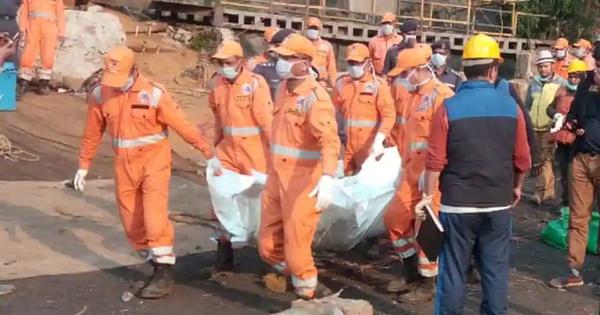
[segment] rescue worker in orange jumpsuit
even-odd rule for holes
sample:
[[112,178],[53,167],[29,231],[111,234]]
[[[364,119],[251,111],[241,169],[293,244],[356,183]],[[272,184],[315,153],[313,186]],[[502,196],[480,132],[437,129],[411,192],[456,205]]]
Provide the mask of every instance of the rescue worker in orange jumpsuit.
[[580,39],[579,41],[573,44],[574,51],[573,53],[576,58],[585,62],[588,67],[588,71],[596,70],[596,62],[592,54],[592,45],[589,41],[584,39]]
[[280,273],[291,276],[292,283],[297,296],[304,299],[313,299],[321,292],[322,286],[318,286],[317,272],[312,255],[311,246],[321,211],[326,211],[332,199],[333,179],[336,169],[340,145],[334,107],[326,90],[310,73],[311,61],[316,57],[316,50],[306,37],[292,33],[275,51],[279,56],[276,67],[279,74],[284,79],[276,96],[271,139],[271,163],[262,202],[262,214],[259,235],[259,252],[262,259]]
[[174,241],[174,229],[168,217],[168,198],[172,159],[170,145],[167,139],[168,127],[172,129],[195,148],[203,153],[206,158],[213,158],[214,154],[212,148],[199,134],[196,128],[187,121],[177,105],[163,87],[143,76],[137,69],[134,62],[134,52],[125,47],[116,47],[106,55],[101,84],[94,87],[88,98],[88,115],[79,156],[79,168],[74,177],[73,183],[76,190],[83,191],[87,174],[93,158],[105,132],[110,136],[115,155],[114,161],[116,198],[126,235],[131,245],[142,257],[151,262],[154,268],[153,276],[137,294],[143,298],[163,298],[173,291],[173,280],[171,271],[176,259],[173,249]]
[[317,68],[319,75],[318,80],[326,83],[333,88],[337,77],[337,69],[334,49],[330,42],[321,38],[321,34],[323,27],[322,21],[315,17],[309,17],[306,23],[306,36],[313,44],[316,50],[316,55],[313,61],[313,65]]
[[370,154],[378,156],[384,153],[384,143],[395,123],[395,110],[389,87],[386,81],[374,75],[373,67],[370,58],[368,47],[358,43],[347,47],[346,59],[348,66],[348,73],[337,80],[333,95],[333,102],[343,118],[342,128],[345,140],[344,167],[345,176],[351,176],[359,171],[361,166]]
[[[384,222],[387,228],[396,254],[404,260],[403,269],[404,277],[400,279],[387,290],[400,293],[397,301],[407,303],[424,303],[433,299],[435,288],[435,279],[438,270],[437,263],[429,261],[426,256],[418,247],[415,240],[414,222],[415,224],[414,208],[421,199],[421,187],[422,175],[425,169],[430,124],[435,112],[445,100],[454,94],[448,86],[437,79],[429,64],[432,53],[431,48],[426,45],[419,45],[414,48],[406,49],[400,52],[396,68],[391,71],[391,76],[397,76],[397,82],[403,85],[409,93],[409,98],[406,104],[405,113],[406,122],[402,131],[401,152],[403,160],[403,173],[395,195],[389,207],[384,216]],[[433,197],[433,210],[437,212],[440,208],[440,196],[439,192]]]
[[[212,58],[218,60],[219,68],[215,86],[209,94],[209,105],[215,116],[215,136],[216,156],[215,160],[209,162],[209,171],[220,173],[221,167],[244,175],[254,175],[256,180],[264,184],[266,178],[269,141],[272,119],[272,103],[268,86],[263,77],[253,73],[243,66],[243,50],[238,42],[226,40],[219,47],[216,53]],[[233,266],[233,251],[229,236],[225,231],[219,228],[215,237],[218,241],[217,270],[231,270]]]
[[380,24],[379,34],[370,40],[369,45],[370,54],[376,74],[379,75],[383,75],[384,65],[385,59],[387,52],[394,44],[399,44],[404,38],[396,33],[396,27],[397,23],[396,16],[391,13],[387,12],[383,14]]
[[44,95],[49,93],[49,81],[52,77],[55,56],[57,45],[64,41],[66,32],[65,16],[63,0],[24,0],[21,7],[19,15],[19,27],[25,41],[25,47],[21,58],[19,94],[21,96],[28,90],[29,84],[35,76],[35,71],[34,67],[38,54],[41,58],[41,68],[39,72],[39,86],[38,93]]
[[264,41],[263,45],[266,49],[262,54],[249,58],[246,63],[247,67],[252,72],[256,66],[263,63],[267,62],[269,60],[268,49],[271,45],[270,42],[274,35],[279,31],[279,27],[267,27],[263,34],[263,41]]
[[558,38],[553,47],[553,54],[555,58],[556,62],[553,64],[554,72],[565,79],[568,79],[568,68],[570,63],[573,58],[569,52],[569,41],[565,38]]

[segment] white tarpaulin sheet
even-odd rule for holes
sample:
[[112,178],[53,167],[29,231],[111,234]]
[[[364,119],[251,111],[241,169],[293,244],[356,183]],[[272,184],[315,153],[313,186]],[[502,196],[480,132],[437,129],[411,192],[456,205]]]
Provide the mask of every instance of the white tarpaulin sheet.
[[[334,198],[331,206],[322,212],[313,246],[318,249],[337,251],[349,250],[365,238],[379,235],[385,232],[383,221],[383,213],[395,190],[394,183],[400,174],[401,166],[401,159],[396,147],[386,149],[385,153],[378,161],[373,157],[369,157],[362,166],[362,170],[355,176],[336,179],[334,189]],[[207,180],[213,206],[217,217],[222,226],[231,236],[232,242],[255,244],[259,226],[261,208],[260,197],[263,186],[255,183],[252,176],[241,175],[231,171],[225,170],[221,176],[216,177],[207,171]]]

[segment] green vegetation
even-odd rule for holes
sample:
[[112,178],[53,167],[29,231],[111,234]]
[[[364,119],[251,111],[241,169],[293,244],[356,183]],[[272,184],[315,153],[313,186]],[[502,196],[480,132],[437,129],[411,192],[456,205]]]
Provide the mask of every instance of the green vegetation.
[[528,17],[522,16],[519,20],[519,37],[547,39],[554,39],[560,36],[564,36],[572,42],[582,37],[591,39],[595,29],[597,27],[595,18],[600,12],[600,0],[530,0],[519,4],[519,10],[523,12],[547,15],[550,17]]
[[215,28],[206,28],[201,30],[197,33],[194,36],[191,40],[189,45],[191,49],[200,52],[207,53],[215,51],[217,47],[221,40],[221,35],[219,31]]

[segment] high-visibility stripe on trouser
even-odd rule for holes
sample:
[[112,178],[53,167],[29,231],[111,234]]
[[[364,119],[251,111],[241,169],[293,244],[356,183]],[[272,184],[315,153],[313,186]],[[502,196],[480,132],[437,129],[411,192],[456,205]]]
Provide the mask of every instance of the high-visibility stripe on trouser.
[[293,171],[286,173],[275,170],[269,172],[262,200],[262,208],[258,242],[259,254],[264,261],[272,266],[282,262],[286,263],[288,271],[294,282],[302,287],[311,287],[317,276],[317,270],[312,255],[312,244],[320,214],[316,211],[316,198],[307,197],[310,192],[317,183],[321,173],[317,168],[314,172],[304,169],[297,172]]
[[[418,181],[421,174],[425,168],[425,157],[414,154],[410,159],[403,169],[404,173],[390,204],[384,215],[384,222],[388,231],[391,240],[394,245],[394,250],[401,258],[407,258],[413,255],[418,251],[418,247],[416,246],[414,228],[415,221],[414,214],[414,209],[422,197],[422,193],[418,188]],[[433,210],[437,212],[441,206],[440,192],[435,192],[433,200]]]
[[149,250],[154,260],[166,263],[174,262],[174,257],[163,248],[172,248],[174,243],[174,228],[168,217],[168,205],[169,185],[171,173],[171,155],[170,146],[166,143],[149,152],[151,156],[138,160],[126,161],[115,159],[115,183],[116,197],[123,226],[129,242],[136,251]]
[[171,246],[161,246],[163,247],[158,247],[150,248],[150,250],[152,254],[152,258],[154,262],[161,264],[168,264],[172,265],[175,264],[176,258],[176,257],[173,251],[173,247]]
[[391,242],[393,246],[394,251],[400,258],[405,259],[414,256],[417,252],[417,248],[414,237],[401,237]]
[[296,293],[300,296],[309,297],[313,297],[318,283],[318,277],[316,276],[305,279],[304,280],[292,275],[291,277],[293,286]]
[[25,46],[21,60],[21,68],[22,70],[20,76],[24,79],[30,79],[34,76],[29,69],[34,69],[37,57],[40,56],[42,69],[50,73],[54,67],[54,63],[58,38],[58,30],[56,22],[50,21],[46,19],[31,19],[29,23]]
[[433,262],[430,261],[422,250],[419,250],[418,257],[418,271],[421,276],[429,278],[434,277],[438,275],[438,265],[437,260]]

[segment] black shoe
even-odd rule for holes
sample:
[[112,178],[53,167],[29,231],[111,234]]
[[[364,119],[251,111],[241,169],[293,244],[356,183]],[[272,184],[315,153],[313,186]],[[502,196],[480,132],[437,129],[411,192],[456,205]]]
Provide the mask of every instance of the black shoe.
[[427,303],[433,300],[435,293],[435,277],[428,278],[422,277],[417,281],[413,282],[410,287],[410,291],[404,294],[398,294],[397,301],[401,303],[407,303],[416,304]]
[[169,295],[173,292],[174,280],[172,274],[173,265],[161,264],[157,263],[153,263],[154,268],[154,272],[149,282],[145,286],[139,293],[139,297],[146,299],[160,299],[165,297]]
[[17,100],[21,100],[24,95],[28,92],[30,83],[29,81],[23,79],[19,79],[17,89]]
[[397,293],[401,294],[410,291],[410,285],[414,282],[419,279],[418,268],[418,258],[416,254],[410,257],[403,260],[402,271],[402,275],[396,279],[389,282],[386,287],[386,291],[390,293]]
[[234,257],[232,243],[226,240],[218,240],[217,256],[217,260],[215,266],[215,271],[220,272],[225,271],[229,271],[233,270],[234,264]]
[[48,95],[50,92],[49,81],[47,80],[39,80],[38,87],[38,95]]

